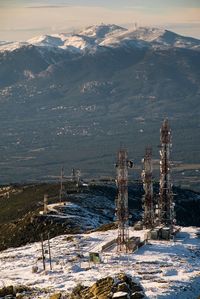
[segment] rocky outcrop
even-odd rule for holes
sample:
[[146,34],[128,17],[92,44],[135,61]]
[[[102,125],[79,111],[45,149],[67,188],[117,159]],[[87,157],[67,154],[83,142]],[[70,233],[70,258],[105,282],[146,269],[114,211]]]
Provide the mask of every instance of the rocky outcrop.
[[65,295],[67,294],[62,294],[58,292],[53,294],[50,293],[49,289],[41,289],[36,287],[32,288],[27,286],[21,285],[15,286],[9,285],[11,286],[4,286],[4,287],[0,289],[0,298],[5,299],[31,299],[48,298],[47,296],[51,296],[49,298],[52,299],[67,299],[70,298]]
[[121,273],[113,277],[109,277],[103,278],[99,280],[90,287],[85,287],[81,285],[76,286],[70,296],[70,299],[110,299],[114,298],[123,299],[141,299],[146,297],[142,288],[139,284],[135,282],[131,276],[124,274],[126,273]]
[[14,295],[15,293],[13,286],[9,286],[5,287],[4,286],[1,290],[0,288],[0,297],[4,297],[10,295]]
[[139,284],[134,281],[132,277],[124,273],[120,273],[114,277],[106,277],[99,280],[90,287],[87,287],[80,284],[75,287],[71,294],[67,294],[64,292],[60,292],[54,293],[50,295],[49,290],[33,288],[34,289],[24,286],[11,286],[3,287],[0,291],[0,298],[18,298],[16,299],[40,298],[44,293],[45,297],[49,295],[49,299],[110,299],[114,298],[123,299],[141,299],[145,298],[145,295],[143,289]]
[[6,286],[0,289],[0,298],[8,298],[10,299],[15,298],[19,299],[23,298],[27,298],[26,295],[28,294],[30,297],[30,294],[35,294],[32,296],[36,296],[34,295],[39,291],[29,288],[30,287],[19,285],[21,286],[15,286],[9,285],[11,286]]

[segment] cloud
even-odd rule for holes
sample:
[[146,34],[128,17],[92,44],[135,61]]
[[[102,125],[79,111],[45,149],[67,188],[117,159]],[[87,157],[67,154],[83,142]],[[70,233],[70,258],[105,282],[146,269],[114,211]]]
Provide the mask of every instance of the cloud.
[[198,23],[174,23],[166,24],[165,27],[166,28],[169,30],[174,31],[182,35],[187,36],[188,36],[200,39],[200,22],[196,22]]
[[170,23],[166,25],[172,26],[178,28],[200,28],[200,22],[196,22],[198,23]]
[[58,8],[69,7],[70,5],[65,4],[63,5],[48,5],[34,6],[28,6],[25,8],[32,9],[50,9],[48,8],[52,9],[51,8],[53,9]]
[[51,27],[39,27],[27,28],[23,28],[9,27],[11,28],[7,27],[9,28],[0,29],[0,32],[12,32],[10,31],[15,32],[34,32],[38,31],[39,32],[49,30],[51,30]]

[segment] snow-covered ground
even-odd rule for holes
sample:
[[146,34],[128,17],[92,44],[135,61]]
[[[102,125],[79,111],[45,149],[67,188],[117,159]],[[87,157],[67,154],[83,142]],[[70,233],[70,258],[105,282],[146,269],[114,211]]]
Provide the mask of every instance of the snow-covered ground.
[[[182,228],[174,241],[152,241],[140,248],[135,253],[123,254],[117,253],[115,247],[112,251],[101,253],[102,245],[117,237],[117,231],[115,230],[104,232],[95,232],[88,234],[75,235],[71,237],[67,235],[60,236],[50,240],[53,270],[49,271],[48,254],[46,254],[46,271],[43,271],[41,257],[41,243],[36,243],[17,248],[11,248],[0,253],[0,284],[5,285],[21,284],[35,287],[34,286],[56,290],[70,291],[77,283],[82,283],[86,285],[90,285],[98,279],[109,275],[113,275],[122,271],[130,274],[138,280],[144,288],[148,298],[181,298],[196,299],[200,294],[200,239],[196,235],[198,228],[188,227],[190,228]],[[89,252],[99,252],[103,262],[95,265],[88,262]],[[139,236],[143,239],[146,231],[134,231],[130,228],[130,235]],[[37,265],[39,269],[37,273],[32,273],[32,267]],[[45,249],[47,249],[47,243],[45,240]]]
[[[65,219],[73,219],[73,223],[79,226],[81,225],[79,232],[83,232],[86,231],[91,230],[109,222],[114,212],[114,204],[107,200],[107,198],[103,196],[89,196],[85,194],[80,194],[78,203],[74,203],[70,201],[66,201],[64,202],[51,204],[47,205],[48,214],[47,212],[46,217],[60,218]],[[39,211],[41,215],[45,215],[43,211]],[[78,198],[74,195],[74,201]],[[95,204],[95,208],[93,210],[92,208]]]

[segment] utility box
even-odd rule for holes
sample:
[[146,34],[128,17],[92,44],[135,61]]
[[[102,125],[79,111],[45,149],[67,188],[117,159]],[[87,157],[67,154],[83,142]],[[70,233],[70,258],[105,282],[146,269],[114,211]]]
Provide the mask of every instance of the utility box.
[[154,240],[158,240],[159,238],[159,229],[153,229],[155,230],[151,230],[150,235],[150,239]]
[[165,227],[161,229],[161,238],[164,240],[170,240],[171,232],[169,227]]
[[140,237],[133,237],[129,239],[128,246],[129,250],[133,252],[134,251],[138,248],[140,247]]
[[143,225],[141,221],[140,221],[136,223],[135,222],[134,229],[137,230],[142,230],[143,229]]
[[89,261],[95,263],[101,263],[101,259],[99,253],[94,252],[90,252],[89,255]]

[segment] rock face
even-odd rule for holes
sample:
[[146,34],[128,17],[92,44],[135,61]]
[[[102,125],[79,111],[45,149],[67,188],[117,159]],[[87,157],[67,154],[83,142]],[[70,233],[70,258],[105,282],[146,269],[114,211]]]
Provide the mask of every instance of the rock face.
[[70,296],[70,299],[106,299],[112,298],[129,299],[129,298],[134,299],[140,299],[145,298],[145,295],[141,286],[135,282],[134,281],[131,277],[132,276],[127,275],[124,273],[120,273],[113,278],[113,277],[109,277],[103,278],[99,280],[94,284],[90,287],[86,287],[79,285],[74,289]]

